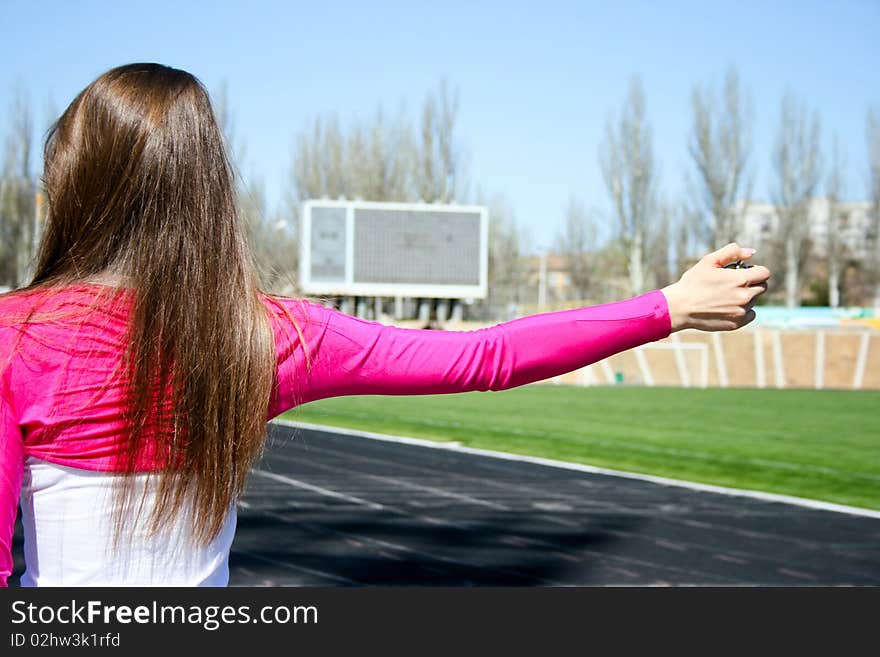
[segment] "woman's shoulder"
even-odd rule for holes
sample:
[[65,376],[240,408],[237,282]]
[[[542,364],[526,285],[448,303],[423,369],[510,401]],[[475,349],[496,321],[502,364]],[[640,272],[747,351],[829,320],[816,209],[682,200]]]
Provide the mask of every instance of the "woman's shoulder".
[[333,310],[310,298],[304,297],[293,297],[277,294],[261,293],[260,297],[273,318],[302,320],[306,321],[323,316]]
[[22,289],[14,289],[0,293],[0,382],[4,379],[19,344],[23,328],[27,322],[27,318],[33,314],[34,307],[38,305],[38,297],[33,291]]
[[309,343],[318,340],[332,322],[333,314],[339,312],[312,299],[303,297],[291,297],[282,295],[261,293],[262,300],[266,306],[279,352],[284,353],[287,346]]
[[82,283],[74,283],[61,286],[19,288],[0,294],[0,325],[16,325],[46,314],[70,308],[87,308],[91,309],[108,305],[116,307],[120,300],[127,301],[126,289],[118,289],[96,284]]
[[0,295],[0,352],[23,349],[28,344],[43,344],[49,339],[55,344],[66,344],[88,336],[99,335],[103,338],[119,333],[126,325],[129,313],[129,297],[118,290],[86,284],[72,284],[58,287],[20,288]]
[[39,291],[26,288],[11,289],[7,288],[0,288],[0,317],[5,316],[2,311],[13,310],[25,304],[33,302],[38,292]]
[[39,306],[41,301],[45,301],[45,292],[23,288],[6,291],[0,294],[0,332],[7,331],[21,325],[29,314]]

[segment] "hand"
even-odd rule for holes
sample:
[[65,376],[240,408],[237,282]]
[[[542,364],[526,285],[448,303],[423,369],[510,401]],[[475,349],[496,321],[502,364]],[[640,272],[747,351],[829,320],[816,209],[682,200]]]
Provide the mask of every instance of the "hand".
[[706,255],[695,265],[683,274],[679,281],[662,289],[667,301],[673,332],[687,328],[692,328],[705,331],[731,331],[750,323],[755,317],[755,312],[752,308],[758,297],[766,291],[770,272],[766,267],[758,265],[745,269],[723,269],[726,264],[740,260],[746,260],[754,254],[755,250],[740,247],[734,242],[714,252]]

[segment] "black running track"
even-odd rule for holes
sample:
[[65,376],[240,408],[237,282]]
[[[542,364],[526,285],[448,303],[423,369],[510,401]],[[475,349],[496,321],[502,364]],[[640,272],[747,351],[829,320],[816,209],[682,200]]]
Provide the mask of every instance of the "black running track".
[[253,473],[239,509],[238,528],[230,559],[230,585],[265,586],[346,586],[371,585],[420,586],[695,585],[880,585],[880,519],[810,508],[464,453],[273,424],[266,456]]

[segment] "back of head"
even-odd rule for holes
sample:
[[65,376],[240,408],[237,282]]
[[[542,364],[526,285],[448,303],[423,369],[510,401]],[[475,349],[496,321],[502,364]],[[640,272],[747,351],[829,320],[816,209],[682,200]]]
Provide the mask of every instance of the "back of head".
[[[35,284],[55,278],[86,277],[109,271],[137,280],[139,272],[162,265],[168,277],[210,276],[209,266],[224,268],[224,275],[243,277],[242,267],[228,267],[228,260],[242,257],[243,247],[236,218],[232,173],[208,95],[199,81],[187,72],[156,64],[129,64],[104,73],[81,92],[51,128],[46,141],[44,180],[48,196],[49,216],[34,280]],[[204,258],[204,253],[225,253],[227,259]]]
[[[249,466],[262,448],[267,407],[274,378],[274,354],[272,334],[237,209],[232,168],[205,88],[197,78],[184,71],[153,63],[137,63],[114,68],[101,75],[78,95],[48,132],[44,153],[48,214],[31,289],[50,288],[96,277],[120,279],[133,296],[129,338],[123,362],[131,382],[129,412],[130,436],[121,470],[132,471],[147,441],[160,440],[163,463],[153,521],[157,527],[164,516],[191,503],[197,519],[197,535],[206,540],[217,534],[233,498],[241,492]],[[171,390],[170,413],[162,412],[164,391]],[[132,509],[129,490],[119,521]]]

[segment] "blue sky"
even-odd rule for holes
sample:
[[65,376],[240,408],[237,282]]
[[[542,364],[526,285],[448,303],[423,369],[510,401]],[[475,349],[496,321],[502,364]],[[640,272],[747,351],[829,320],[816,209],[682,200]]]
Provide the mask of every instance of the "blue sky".
[[755,197],[767,197],[772,177],[770,157],[781,95],[787,87],[820,113],[825,146],[836,132],[848,155],[847,197],[862,198],[866,192],[864,125],[868,107],[880,108],[880,46],[875,32],[880,23],[880,1],[817,2],[385,2],[126,2],[0,1],[0,6],[0,134],[6,134],[12,88],[18,79],[26,85],[40,132],[48,123],[48,98],[60,112],[84,86],[112,66],[135,61],[154,61],[191,71],[213,92],[226,80],[237,134],[248,146],[242,172],[263,177],[271,205],[279,204],[288,182],[293,138],[312,117],[335,111],[343,121],[372,115],[380,104],[393,113],[403,102],[414,119],[425,94],[445,78],[460,95],[459,139],[465,150],[471,182],[490,194],[503,194],[538,248],[549,245],[563,221],[565,206],[572,195],[606,215],[608,203],[596,156],[607,115],[621,106],[631,75],[642,76],[661,175],[661,190],[670,200],[681,194],[688,161],[689,96],[694,82],[720,83],[728,66],[735,65],[755,104]]

